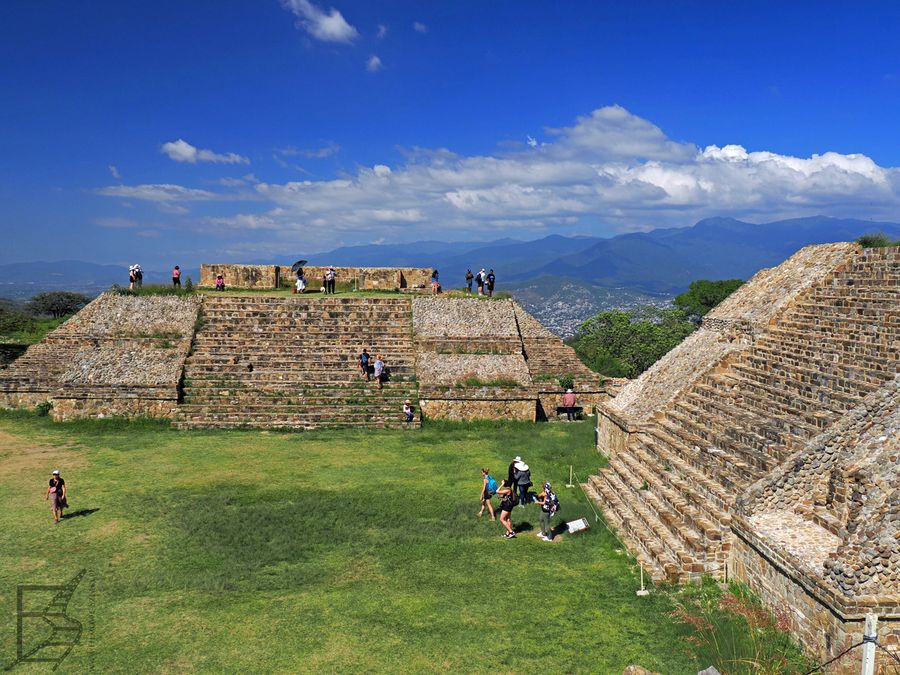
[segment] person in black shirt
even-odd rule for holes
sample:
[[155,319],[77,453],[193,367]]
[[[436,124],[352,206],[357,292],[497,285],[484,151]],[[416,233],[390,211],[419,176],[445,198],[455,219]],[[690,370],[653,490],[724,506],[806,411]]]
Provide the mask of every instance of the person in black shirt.
[[488,293],[488,297],[492,297],[493,292],[496,278],[492,268],[486,277],[486,284]]
[[66,499],[66,494],[65,481],[61,478],[59,470],[54,470],[50,479],[45,500],[50,500],[55,524],[58,524],[63,515],[63,508],[67,506]]
[[500,514],[500,521],[506,531],[503,536],[506,538],[515,538],[516,535],[511,523],[511,513],[515,503],[515,496],[512,487],[504,480],[498,489],[497,494],[501,495]]

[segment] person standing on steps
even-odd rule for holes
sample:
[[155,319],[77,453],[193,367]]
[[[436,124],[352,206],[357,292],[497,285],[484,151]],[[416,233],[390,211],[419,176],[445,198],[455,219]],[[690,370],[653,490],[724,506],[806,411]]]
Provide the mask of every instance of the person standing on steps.
[[470,269],[467,269],[467,272],[465,276],[466,286],[466,293],[471,294],[474,276]]
[[481,508],[477,515],[481,517],[486,506],[488,509],[491,521],[495,521],[495,514],[491,500],[493,495],[497,493],[498,487],[496,481],[490,474],[489,469],[481,468],[482,478],[482,486],[480,499],[481,503]]
[[511,514],[515,504],[515,496],[513,487],[504,480],[496,492],[501,495],[500,514],[500,521],[506,531],[503,536],[506,538],[515,538],[516,536],[514,529],[511,523]]
[[556,494],[552,491],[552,487],[549,482],[545,482],[541,493],[539,494],[537,503],[541,506],[540,523],[541,528],[538,537],[545,541],[553,541],[553,531],[551,525],[551,520],[559,508],[559,503]]
[[181,275],[181,271],[179,266],[175,265],[172,272],[172,278],[173,288],[181,288],[181,283],[180,279]]
[[521,461],[516,464],[515,480],[519,490],[519,499],[520,505],[523,509],[529,502],[529,489],[532,484],[530,470],[528,465]]
[[574,421],[575,419],[576,396],[573,390],[569,387],[563,397],[563,405],[566,410],[567,417],[567,421]]
[[378,383],[378,388],[383,390],[383,385],[385,364],[381,355],[380,354],[376,356],[376,358],[374,365],[374,374],[375,378]]
[[329,266],[329,267],[325,274],[326,288],[326,294],[335,294],[335,290],[336,272],[334,266]]
[[64,479],[60,475],[60,471],[56,469],[52,471],[45,499],[51,501],[51,507],[55,524],[58,524],[63,515],[63,509],[67,506],[66,497],[66,488]]
[[488,297],[492,297],[496,277],[495,277],[493,269],[491,269],[486,278],[486,282],[488,293]]
[[358,358],[358,363],[361,370],[366,381],[370,381],[370,377],[369,366],[370,357],[366,349],[364,348]]

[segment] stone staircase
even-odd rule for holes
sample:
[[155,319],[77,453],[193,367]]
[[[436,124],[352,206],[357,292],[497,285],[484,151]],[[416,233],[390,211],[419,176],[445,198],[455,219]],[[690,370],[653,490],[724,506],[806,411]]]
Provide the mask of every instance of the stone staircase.
[[0,369],[0,394],[44,394],[51,395],[59,388],[59,378],[69,365],[73,356],[84,348],[85,340],[78,337],[73,338],[59,331],[59,334],[50,334],[41,342],[31,346],[20,357],[4,368]]
[[[184,367],[184,402],[178,406],[177,426],[183,427],[251,428],[382,427],[420,426],[410,300],[405,298],[276,298],[236,296],[208,296],[203,303],[203,325],[195,336],[193,350]],[[382,390],[362,377],[355,359],[365,346],[371,355],[383,354],[390,378]],[[414,422],[407,426],[401,410],[406,398],[411,399],[417,414]]]
[[895,378],[900,350],[900,248],[866,250],[798,297],[746,349],[735,352],[696,380],[631,434],[627,449],[612,456],[609,467],[591,478],[585,488],[601,505],[606,515],[655,578],[678,582],[707,572],[722,578],[730,548],[732,511],[738,495],[873,392]]

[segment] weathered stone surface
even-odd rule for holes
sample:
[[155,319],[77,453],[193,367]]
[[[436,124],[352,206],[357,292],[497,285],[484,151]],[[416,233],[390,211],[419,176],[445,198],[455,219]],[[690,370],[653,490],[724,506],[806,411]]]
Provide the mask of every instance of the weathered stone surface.
[[279,266],[273,265],[214,264],[201,264],[199,287],[214,288],[216,283],[216,279],[219,274],[223,276],[226,288],[243,289],[252,289],[261,290],[278,288],[281,277],[281,271]]
[[532,384],[527,365],[522,355],[458,354],[420,353],[417,360],[417,376],[422,386],[431,386],[456,385],[465,378],[472,377],[485,381],[505,379],[522,386],[528,386]]
[[420,404],[425,418],[463,421],[481,419],[504,419],[530,421],[535,421],[536,405],[534,399],[505,400],[495,397],[499,394],[493,394],[492,398],[482,400],[472,399],[421,399]]
[[413,317],[416,336],[429,337],[458,337],[467,338],[476,343],[479,338],[509,337],[520,338],[513,301],[493,301],[473,299],[418,297],[413,299]]

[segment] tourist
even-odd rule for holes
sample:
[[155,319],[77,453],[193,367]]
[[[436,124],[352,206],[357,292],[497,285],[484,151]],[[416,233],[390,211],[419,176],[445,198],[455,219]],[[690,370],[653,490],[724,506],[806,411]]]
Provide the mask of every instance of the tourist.
[[541,529],[537,537],[545,541],[552,541],[553,537],[553,531],[551,525],[551,520],[559,508],[559,504],[558,499],[549,482],[545,482],[541,493],[539,494],[537,503],[541,506],[540,523]]
[[129,268],[129,289],[132,290],[134,289],[135,281],[135,265],[131,265]]
[[525,463],[520,461],[516,465],[515,479],[519,492],[519,501],[522,508],[529,503],[529,489],[532,484],[530,470],[529,466]]
[[377,355],[374,365],[374,375],[378,384],[378,389],[383,389],[383,381],[385,378],[385,364],[381,355]]
[[306,280],[302,269],[298,271],[295,286],[294,292],[302,294],[305,293],[306,287]]
[[173,288],[181,288],[181,280],[180,282],[181,272],[180,268],[177,264],[173,269],[172,274],[172,278]]
[[567,421],[574,421],[575,417],[576,395],[570,387],[563,396],[563,406],[566,410],[567,417]]
[[225,291],[225,286],[224,275],[220,274],[216,276],[215,285],[215,290],[220,291]]
[[486,273],[483,267],[479,272],[476,277],[476,283],[479,297],[484,295],[484,287],[486,279]]
[[439,273],[437,269],[434,269],[431,278],[432,295],[437,295],[439,291],[440,286],[439,281]]
[[493,269],[491,269],[488,274],[486,278],[486,282],[488,293],[488,297],[492,297],[493,292],[496,278]]
[[358,358],[358,363],[361,370],[366,381],[370,381],[370,374],[369,365],[370,357],[366,349],[364,348]]
[[326,294],[335,294],[335,288],[336,274],[334,266],[329,266],[328,270],[324,274],[326,285]]
[[414,410],[410,399],[406,399],[403,406],[403,411],[405,418],[406,423],[411,424],[414,420]]
[[67,507],[66,496],[66,488],[64,479],[60,475],[60,471],[56,469],[52,471],[45,499],[51,501],[51,507],[55,524],[58,524],[63,515],[63,509]]
[[508,485],[512,486],[516,484],[515,477],[516,469],[516,465],[522,461],[521,456],[516,456],[508,466],[508,473],[506,481]]
[[482,478],[482,484],[480,500],[481,502],[481,508],[477,515],[481,517],[486,506],[491,516],[491,521],[495,521],[495,513],[492,505],[491,498],[497,491],[498,487],[495,479],[490,474],[489,469],[481,468]]
[[466,292],[470,294],[472,292],[472,288],[474,276],[470,269],[467,269],[467,272],[465,276],[466,286]]
[[143,279],[142,269],[139,264],[134,264],[134,288],[138,290],[142,288],[142,277]]
[[500,514],[500,521],[506,531],[503,536],[506,538],[515,538],[516,534],[511,523],[511,513],[515,505],[516,501],[515,493],[512,487],[504,480],[496,493],[501,495]]

